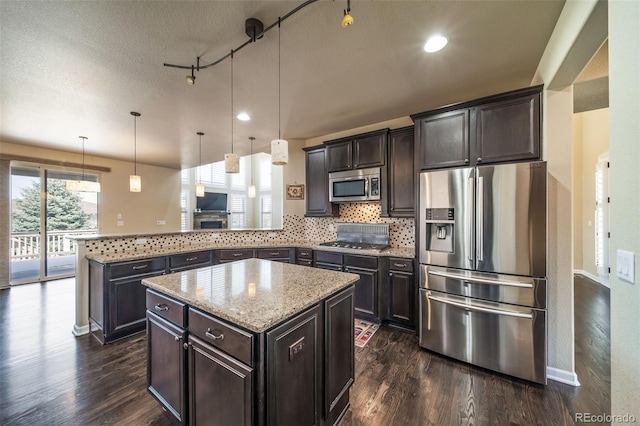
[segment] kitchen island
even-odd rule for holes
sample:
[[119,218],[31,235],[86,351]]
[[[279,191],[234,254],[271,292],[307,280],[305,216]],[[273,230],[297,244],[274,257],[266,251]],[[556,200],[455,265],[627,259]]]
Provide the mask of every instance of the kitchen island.
[[259,259],[247,259],[239,261],[143,279],[142,284],[147,287],[148,387],[151,394],[179,421],[190,424],[250,425],[317,424],[336,424],[349,406],[349,389],[354,380],[353,315],[354,310],[353,289],[359,275],[318,269]]

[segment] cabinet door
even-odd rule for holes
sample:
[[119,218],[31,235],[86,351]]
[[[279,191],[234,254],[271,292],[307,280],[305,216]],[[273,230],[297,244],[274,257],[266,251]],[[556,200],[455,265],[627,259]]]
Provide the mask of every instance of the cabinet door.
[[328,176],[326,160],[326,149],[324,146],[320,148],[305,149],[306,154],[305,158],[306,174],[306,216],[335,216],[338,211],[338,206],[334,205],[329,202],[329,195]]
[[397,322],[411,327],[415,327],[415,293],[414,274],[409,274],[398,272],[389,272],[388,307],[388,316],[391,321]]
[[530,95],[480,106],[475,108],[476,147],[477,163],[481,164],[521,160],[540,159],[540,93]]
[[353,161],[352,140],[347,140],[345,141],[328,144],[327,145],[328,165],[327,172],[334,172],[338,171],[349,170],[353,168]]
[[389,215],[393,217],[411,217],[415,216],[415,185],[414,162],[414,128],[412,127],[391,131],[389,139],[388,182]]
[[356,137],[353,142],[353,168],[357,169],[383,166],[385,164],[387,132],[386,132],[369,135]]
[[426,169],[468,165],[470,161],[469,142],[469,109],[463,109],[429,116],[422,118],[417,121],[419,141],[419,169]]
[[354,330],[354,288],[350,288],[332,297],[325,302],[325,378],[324,417],[328,420],[327,424],[334,424],[348,404],[349,396],[349,390],[354,381],[354,346],[353,342]]
[[185,378],[185,351],[183,347],[185,331],[149,311],[147,317],[147,380],[148,390],[160,403],[167,410],[181,423],[186,423]]
[[[141,284],[141,278],[136,278],[131,280],[115,280],[109,282],[109,329],[105,331],[105,340],[113,340],[135,332],[144,330],[146,321],[146,287]],[[153,274],[146,277],[154,276]]]
[[267,424],[272,426],[285,425],[316,425],[320,423],[319,409],[322,360],[321,356],[320,323],[320,310],[318,305],[286,322],[282,325],[267,333],[267,387],[266,391],[267,411]]
[[253,370],[242,363],[223,353],[201,340],[190,335],[188,347],[189,417],[189,425],[243,425],[248,426],[253,424]]
[[374,317],[379,320],[378,301],[378,272],[375,270],[362,269],[354,267],[345,267],[345,272],[354,273],[360,275],[360,280],[355,285],[355,307],[356,317],[359,314],[364,314],[364,317]]

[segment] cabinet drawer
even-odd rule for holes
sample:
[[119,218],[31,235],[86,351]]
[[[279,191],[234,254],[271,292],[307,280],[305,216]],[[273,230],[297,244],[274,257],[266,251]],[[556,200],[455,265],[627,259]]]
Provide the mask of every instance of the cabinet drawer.
[[257,249],[257,257],[261,259],[290,258],[290,249],[286,248],[280,248],[268,249],[262,248],[264,249]]
[[237,328],[229,324],[197,310],[189,307],[188,317],[189,331],[213,346],[218,348],[246,364],[253,367],[253,335]]
[[168,320],[181,327],[186,327],[186,321],[187,305],[184,303],[161,294],[149,289],[146,291],[146,309],[163,318]]
[[165,256],[160,258],[155,258],[143,260],[118,263],[111,265],[110,270],[110,278],[113,279],[152,273],[162,271],[166,269],[166,260]]
[[254,257],[254,249],[223,249],[218,251],[220,261],[238,260],[252,258]]
[[342,265],[343,255],[339,253],[323,251],[315,251],[314,254],[316,263],[320,262],[321,263],[330,263],[335,264]]
[[348,255],[344,255],[344,266],[352,266],[362,268],[370,269],[374,269],[374,270],[378,268],[378,258],[373,256]]
[[313,261],[309,259],[304,259],[300,258],[298,259],[297,260],[297,264],[304,266],[312,267],[313,265]]
[[312,249],[302,248],[297,248],[297,258],[300,259],[313,259],[313,251]]
[[413,263],[412,259],[389,257],[389,270],[409,273],[413,272]]
[[200,252],[196,252],[174,255],[170,256],[169,261],[169,268],[178,268],[191,265],[210,264],[211,260],[211,251],[202,251]]

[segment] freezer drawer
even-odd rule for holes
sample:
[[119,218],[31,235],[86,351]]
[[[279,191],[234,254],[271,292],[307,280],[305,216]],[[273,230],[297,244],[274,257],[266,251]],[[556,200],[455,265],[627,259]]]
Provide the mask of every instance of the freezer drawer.
[[497,302],[546,309],[546,280],[540,278],[524,277],[462,270],[424,265],[420,265],[419,278],[420,287],[461,296],[486,300],[493,302]]
[[450,357],[498,372],[539,383],[546,384],[546,311],[455,296],[431,290],[420,289],[420,317],[419,346]]

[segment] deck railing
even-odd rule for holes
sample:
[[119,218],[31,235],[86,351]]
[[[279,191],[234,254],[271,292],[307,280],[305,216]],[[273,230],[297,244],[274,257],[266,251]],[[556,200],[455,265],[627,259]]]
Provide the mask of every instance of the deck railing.
[[[84,230],[80,231],[47,231],[47,257],[60,256],[66,256],[75,254],[77,246],[76,241],[73,237],[96,234],[98,230]],[[41,237],[40,233],[34,232],[13,232],[11,235],[10,252],[11,260],[24,260],[38,258],[40,257],[41,243]]]

